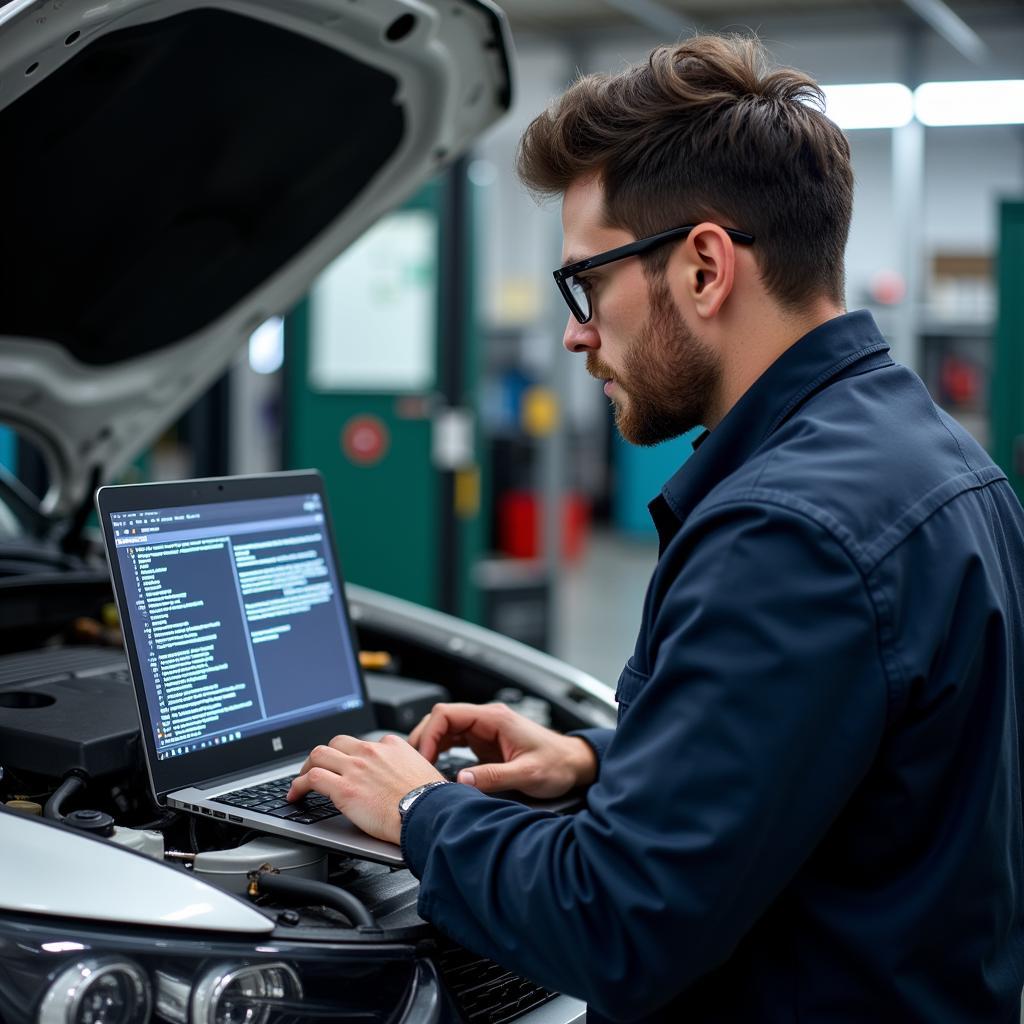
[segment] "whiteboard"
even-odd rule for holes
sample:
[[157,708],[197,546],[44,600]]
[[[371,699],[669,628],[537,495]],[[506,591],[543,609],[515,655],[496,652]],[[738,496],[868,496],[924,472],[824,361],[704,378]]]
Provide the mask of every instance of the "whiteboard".
[[438,227],[436,215],[428,210],[408,210],[392,213],[376,224],[327,268],[314,284],[310,294],[310,335],[309,386],[317,392],[361,391],[412,392],[432,390],[435,380]]

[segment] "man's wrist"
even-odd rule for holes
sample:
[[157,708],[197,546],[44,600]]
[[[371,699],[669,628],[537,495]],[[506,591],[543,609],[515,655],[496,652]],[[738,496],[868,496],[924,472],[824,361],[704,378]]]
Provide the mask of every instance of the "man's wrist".
[[595,781],[598,771],[598,760],[595,750],[587,740],[578,736],[566,737],[572,743],[569,748],[571,769],[576,780],[575,787],[588,787]]

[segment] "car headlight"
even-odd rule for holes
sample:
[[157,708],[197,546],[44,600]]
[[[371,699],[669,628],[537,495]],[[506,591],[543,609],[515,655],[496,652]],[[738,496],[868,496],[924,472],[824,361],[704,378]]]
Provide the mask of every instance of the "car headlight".
[[303,994],[300,978],[291,965],[281,962],[258,964],[220,964],[207,969],[194,985],[164,972],[158,972],[157,979],[158,992],[157,1005],[158,1014],[174,1024],[266,1024],[273,1009],[282,1009],[301,1001]]
[[0,1020],[5,1024],[139,1024],[148,1020],[166,1024],[301,1024],[324,1021],[381,1024],[398,1020],[419,1024],[436,1021],[441,997],[434,968],[407,945],[364,942],[296,941],[267,937],[248,942],[162,929],[127,930],[117,925],[106,926],[19,916],[0,918]]
[[150,985],[144,973],[131,961],[116,959],[87,959],[75,963],[61,971],[51,983],[44,996],[38,1012],[38,1024],[130,1024],[147,1019],[150,1005]]

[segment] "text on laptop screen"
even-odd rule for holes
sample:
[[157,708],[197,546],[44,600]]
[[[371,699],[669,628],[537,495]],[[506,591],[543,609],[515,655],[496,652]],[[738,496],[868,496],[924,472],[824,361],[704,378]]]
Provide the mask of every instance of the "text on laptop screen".
[[124,586],[130,628],[137,652],[159,760],[188,753],[363,704],[356,657],[343,609],[319,495],[309,494],[110,514],[116,554]]

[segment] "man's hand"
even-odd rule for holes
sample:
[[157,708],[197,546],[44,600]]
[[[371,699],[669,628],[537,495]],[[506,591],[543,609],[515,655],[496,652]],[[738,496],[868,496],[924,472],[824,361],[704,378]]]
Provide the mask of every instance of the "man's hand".
[[486,792],[517,790],[536,798],[551,798],[563,795],[575,787],[588,785],[594,781],[597,771],[596,757],[590,745],[578,737],[567,737],[530,721],[502,704],[437,704],[412,732],[410,741],[428,761],[433,762],[439,753],[457,746],[469,746],[482,764],[459,772],[458,781]]
[[294,779],[288,794],[288,801],[299,800],[312,790],[328,797],[352,822],[372,836],[397,844],[400,840],[401,822],[398,810],[398,800],[414,788],[442,778],[439,772],[411,746],[397,735],[387,735],[379,742],[370,742],[343,735],[332,738],[329,744],[314,747],[302,768],[300,775]]

